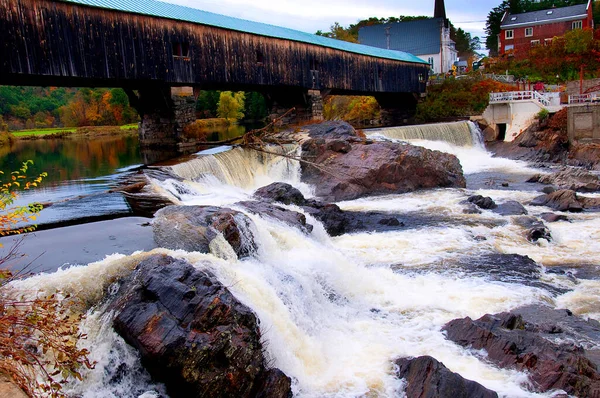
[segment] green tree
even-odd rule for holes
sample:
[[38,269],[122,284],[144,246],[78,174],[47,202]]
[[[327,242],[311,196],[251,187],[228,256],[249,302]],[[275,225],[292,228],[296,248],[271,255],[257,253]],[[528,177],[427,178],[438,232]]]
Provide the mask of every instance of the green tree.
[[209,91],[201,90],[197,100],[196,106],[196,110],[201,113],[201,118],[209,118],[216,117],[217,111],[220,95],[220,91]]
[[227,119],[229,121],[236,121],[242,119],[244,116],[244,110],[245,96],[244,92],[236,92],[235,94],[230,91],[225,91],[220,93],[219,102],[218,106],[217,113],[219,117]]
[[245,110],[245,118],[256,121],[262,120],[266,117],[268,112],[265,99],[262,94],[255,92],[246,93]]
[[453,25],[451,25],[451,38],[455,41],[456,45],[456,49],[458,53],[459,58],[466,59],[475,54],[481,47],[481,45],[479,37],[472,37],[471,34],[461,29],[462,28],[455,29]]

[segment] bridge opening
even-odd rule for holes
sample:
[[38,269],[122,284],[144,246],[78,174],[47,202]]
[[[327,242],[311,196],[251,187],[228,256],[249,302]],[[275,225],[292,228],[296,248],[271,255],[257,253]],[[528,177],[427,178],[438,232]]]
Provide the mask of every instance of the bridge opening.
[[497,124],[497,128],[498,132],[497,139],[499,141],[504,141],[506,137],[507,125],[504,123],[500,123],[502,124]]

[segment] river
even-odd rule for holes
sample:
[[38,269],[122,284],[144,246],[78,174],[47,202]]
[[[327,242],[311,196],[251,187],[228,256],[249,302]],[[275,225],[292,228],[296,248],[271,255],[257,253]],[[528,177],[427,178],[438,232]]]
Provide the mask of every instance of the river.
[[[369,132],[371,139],[407,139],[415,144],[456,154],[461,161],[467,180],[467,189],[440,189],[359,199],[338,203],[343,210],[376,210],[400,214],[420,221],[393,232],[361,232],[330,238],[320,223],[307,214],[308,221],[316,227],[309,235],[265,216],[248,214],[257,226],[253,236],[259,247],[251,257],[239,261],[225,248],[216,248],[209,254],[159,250],[213,272],[234,295],[258,314],[268,357],[292,379],[296,397],[392,397],[402,393],[402,382],[393,375],[392,360],[399,357],[431,355],[464,377],[476,381],[506,397],[552,396],[529,392],[525,373],[499,369],[483,360],[481,353],[465,349],[445,339],[440,327],[452,319],[506,311],[525,304],[544,303],[594,319],[600,319],[600,282],[597,277],[577,279],[560,271],[600,266],[600,214],[589,212],[568,215],[571,221],[548,224],[553,240],[530,243],[513,217],[504,217],[488,211],[477,214],[464,214],[462,202],[473,193],[491,197],[496,201],[518,200],[534,216],[548,210],[526,204],[539,194],[539,185],[522,182],[539,171],[526,163],[493,157],[483,148],[478,131],[463,125],[452,129],[461,139],[447,140],[435,127],[432,134],[407,137],[386,129]],[[97,367],[86,374],[83,381],[70,383],[65,390],[75,397],[164,397],[164,387],[152,382],[139,363],[136,353],[110,327],[111,314],[104,311],[103,298],[116,277],[128,274],[145,253],[128,256],[114,255],[91,264],[72,267],[51,274],[39,275],[14,284],[27,290],[45,292],[60,288],[92,304],[82,329],[90,336],[82,343],[91,349]],[[312,187],[301,182],[299,165],[291,160],[251,153],[238,148],[201,154],[182,164],[166,167],[182,180],[153,181],[155,189],[179,204],[234,206],[235,202],[251,198],[253,190],[274,181],[285,181],[299,188],[305,196],[312,196]],[[463,266],[492,253],[515,253],[529,256],[541,265],[542,283],[553,288],[538,287]]]

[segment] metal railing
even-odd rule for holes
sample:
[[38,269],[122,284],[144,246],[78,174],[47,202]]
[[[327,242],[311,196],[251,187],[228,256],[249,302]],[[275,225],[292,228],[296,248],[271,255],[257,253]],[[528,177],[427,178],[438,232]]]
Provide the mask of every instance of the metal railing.
[[515,79],[514,75],[510,75],[504,74],[506,75],[488,74],[483,75],[486,79],[490,79],[506,83],[514,83]]
[[550,106],[551,102],[549,98],[548,98],[536,91],[515,91],[511,92],[490,93],[490,103],[506,102],[515,101],[536,101],[547,107]]
[[590,103],[595,102],[600,102],[600,93],[592,93],[588,94],[574,95],[569,95],[568,101],[569,105],[574,104]]

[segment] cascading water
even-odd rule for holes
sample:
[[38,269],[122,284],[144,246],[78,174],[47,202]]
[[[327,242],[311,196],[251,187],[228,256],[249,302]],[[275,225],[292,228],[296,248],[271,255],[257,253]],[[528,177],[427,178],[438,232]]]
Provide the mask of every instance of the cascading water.
[[374,129],[370,129],[365,132],[369,135],[373,134],[382,135],[389,138],[407,141],[417,140],[438,141],[446,142],[458,147],[482,147],[481,137],[474,129],[474,123],[465,121],[458,122],[407,126]]
[[[497,368],[485,362],[480,353],[459,347],[446,339],[440,328],[450,320],[467,316],[474,318],[531,303],[545,303],[568,307],[578,314],[596,319],[600,318],[600,281],[576,282],[560,274],[543,273],[543,282],[571,290],[562,295],[511,280],[499,280],[481,273],[466,273],[456,265],[489,253],[517,253],[527,255],[549,268],[587,263],[600,252],[600,222],[597,214],[570,215],[571,223],[556,223],[548,226],[554,238],[552,242],[528,243],[521,227],[494,213],[463,214],[461,202],[471,193],[489,195],[498,201],[511,200],[526,202],[538,194],[527,190],[482,189],[444,189],[361,199],[339,203],[344,210],[374,210],[422,217],[422,223],[392,232],[361,232],[330,238],[318,221],[306,213],[307,221],[316,227],[310,235],[262,215],[248,214],[256,226],[252,233],[259,250],[251,257],[238,261],[228,248],[214,248],[212,254],[157,250],[210,270],[244,303],[255,311],[260,320],[267,352],[273,364],[292,377],[295,397],[392,397],[402,393],[402,381],[395,377],[392,362],[397,357],[431,355],[459,374],[509,397],[551,396],[528,392],[526,374]],[[226,205],[243,212],[234,202],[250,199],[254,189],[274,181],[287,181],[310,196],[310,188],[300,182],[299,163],[286,158],[236,149],[204,156],[170,168],[181,180],[155,181],[156,187],[182,204]],[[100,307],[91,310],[86,324],[91,338],[87,343],[101,360],[83,381],[70,387],[74,394],[91,391],[87,396],[138,396],[145,390],[145,397],[156,396],[162,387],[154,384],[137,368],[117,335],[102,332],[111,319]],[[97,303],[113,281],[128,273],[145,254],[126,257],[112,257],[92,265],[71,268],[54,274],[37,276],[19,283],[19,287],[31,290],[62,290],[83,298],[87,303]],[[459,146],[447,142],[418,140],[412,142],[458,155],[468,179],[483,172],[502,175],[534,173],[523,163],[493,158],[471,136],[474,127],[464,122]],[[131,388],[132,378],[107,377],[112,367],[121,364],[140,376]],[[399,139],[384,129],[370,136],[376,139]],[[532,216],[545,210],[526,206]],[[130,387],[133,393],[119,395]],[[287,207],[303,213],[297,206]]]

